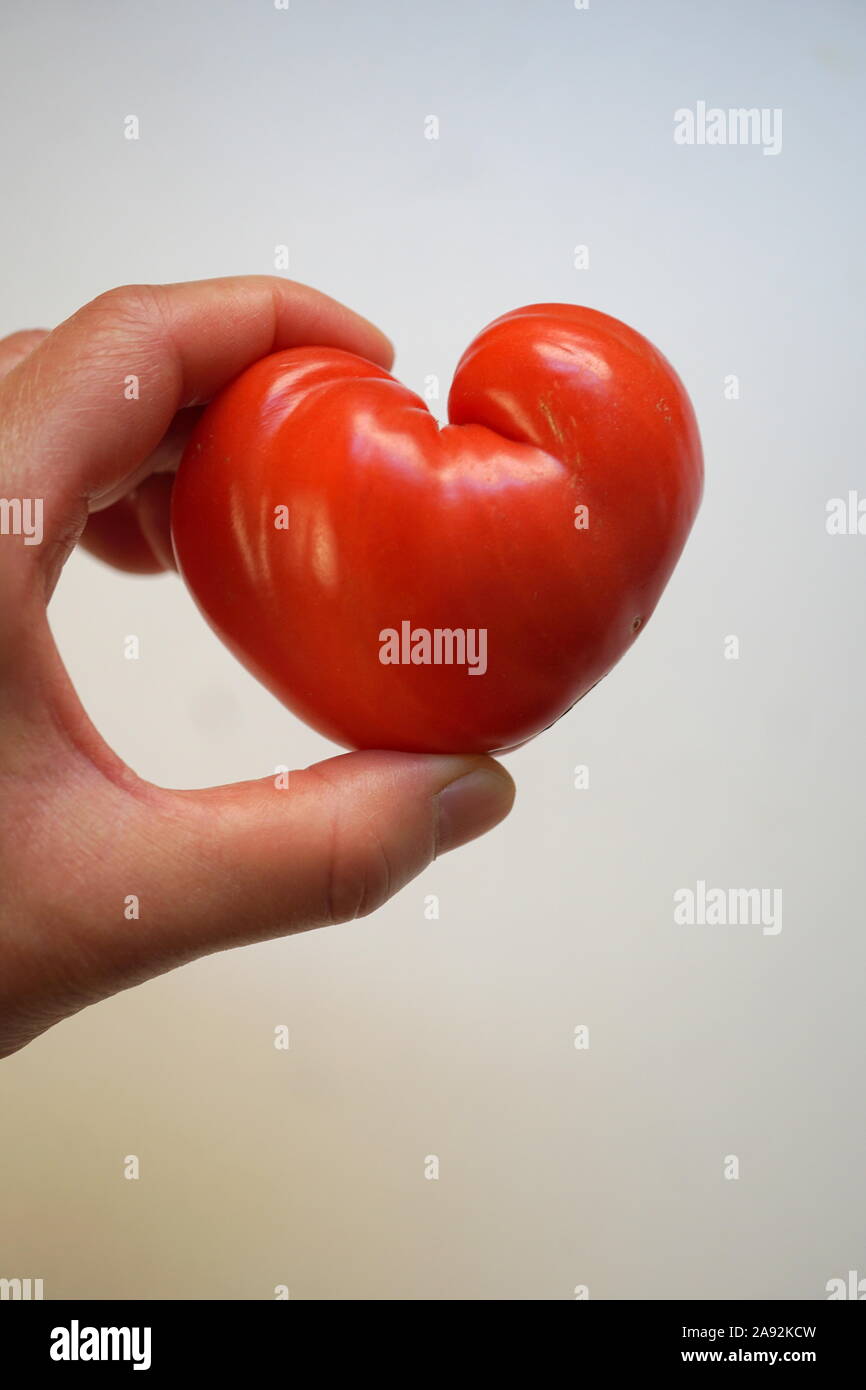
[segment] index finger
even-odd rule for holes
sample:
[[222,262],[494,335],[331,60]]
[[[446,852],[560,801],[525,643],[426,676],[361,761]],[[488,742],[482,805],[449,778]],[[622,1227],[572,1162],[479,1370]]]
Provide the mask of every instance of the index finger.
[[253,361],[280,348],[319,344],[351,351],[388,368],[394,355],[390,342],[374,325],[333,299],[299,283],[264,275],[164,285],[135,285],[109,291],[85,306],[48,335],[0,384],[1,429],[10,433],[13,446],[2,491],[44,500],[44,544],[26,552],[36,562],[54,571],[82,528],[89,507],[105,505],[140,480],[148,461],[179,409],[203,403]]

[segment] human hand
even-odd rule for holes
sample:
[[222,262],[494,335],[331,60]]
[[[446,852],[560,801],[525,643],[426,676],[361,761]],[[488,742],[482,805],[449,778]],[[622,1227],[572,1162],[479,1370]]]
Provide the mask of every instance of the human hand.
[[[245,277],[174,285],[126,287],[99,297],[53,331],[16,333],[0,342],[0,1057],[12,1053],[55,1023],[97,1000],[210,952],[368,914],[440,854],[495,826],[510,810],[514,789],[508,773],[490,758],[358,752],[335,757],[290,775],[288,792],[276,790],[273,778],[193,791],[166,790],[140,779],[101,739],[75,695],[50,633],[45,610],[67,556],[79,541],[105,561],[141,574],[173,567],[168,514],[173,469],[201,406],[250,363],[273,350],[303,344],[334,345],[390,367],[390,344],[373,326],[334,301],[304,286],[271,277]],[[126,920],[123,904],[134,893],[140,902],[140,920]],[[123,383],[131,374],[139,379],[139,399],[126,400]]]

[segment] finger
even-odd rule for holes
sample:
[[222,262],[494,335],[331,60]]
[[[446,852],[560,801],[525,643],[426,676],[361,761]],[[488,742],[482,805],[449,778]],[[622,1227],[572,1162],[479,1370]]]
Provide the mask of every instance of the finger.
[[[87,837],[80,855],[58,875],[55,890],[50,872],[40,891],[46,902],[44,931],[34,932],[19,970],[23,976],[40,975],[39,962],[56,957],[51,922],[64,920],[66,942],[62,967],[52,966],[64,992],[57,1002],[56,1016],[95,999],[210,952],[366,915],[381,905],[436,857],[487,831],[508,814],[515,790],[508,773],[490,758],[367,752],[342,755],[289,775],[286,788],[271,779],[194,792],[170,792],[144,785],[136,797],[106,779],[100,785],[104,804],[88,806]],[[69,898],[79,904],[75,922],[70,924]],[[132,921],[123,912],[132,894],[135,906]]]
[[147,477],[137,490],[135,496],[135,504],[140,528],[143,536],[163,570],[177,570],[171,534],[171,499],[174,475],[161,473]]
[[165,566],[155,553],[140,524],[137,493],[133,492],[122,498],[110,507],[90,515],[80,540],[80,546],[96,558],[113,567],[132,574],[155,574],[164,570]]
[[357,752],[331,758],[306,770],[259,781],[174,795],[172,809],[176,834],[167,879],[164,849],[152,857],[146,876],[159,903],[166,943],[199,953],[310,927],[342,922],[372,913],[436,857],[491,829],[510,811],[515,785],[506,770],[490,758],[412,755],[386,752]]
[[171,538],[170,519],[172,476],[167,474],[154,474],[146,479],[133,491],[108,508],[90,515],[80,541],[81,547],[103,562],[128,573],[143,575],[159,573],[177,569]]
[[14,494],[45,498],[45,544],[31,549],[28,556],[46,570],[50,583],[83,526],[88,509],[108,505],[139,482],[178,411],[204,402],[254,360],[274,350],[302,344],[321,344],[346,349],[382,364],[391,363],[391,346],[379,330],[344,306],[306,286],[270,277],[242,277],[163,286],[131,286],[102,295],[52,332],[0,384],[2,416],[11,415],[15,439],[8,489]]
[[172,480],[191,432],[202,414],[202,409],[188,409],[178,412],[146,466],[148,476],[117,501],[90,513],[80,539],[80,546],[102,561],[129,573],[150,574],[176,569],[170,529],[170,504]]
[[0,379],[4,376],[30,353],[48,334],[49,330],[41,329],[20,330],[0,340]]

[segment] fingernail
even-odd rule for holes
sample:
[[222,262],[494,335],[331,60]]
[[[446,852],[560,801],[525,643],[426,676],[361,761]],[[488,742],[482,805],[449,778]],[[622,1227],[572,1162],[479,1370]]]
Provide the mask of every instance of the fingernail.
[[438,795],[437,855],[453,850],[484,833],[504,819],[513,804],[515,789],[513,781],[504,769],[494,770],[482,767],[474,769],[446,786]]

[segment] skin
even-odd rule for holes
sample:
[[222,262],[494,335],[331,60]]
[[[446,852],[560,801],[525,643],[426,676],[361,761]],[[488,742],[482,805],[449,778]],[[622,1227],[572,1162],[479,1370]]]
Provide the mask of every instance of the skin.
[[[168,525],[172,474],[203,405],[237,374],[268,352],[315,343],[357,354],[388,368],[392,347],[375,326],[309,287],[269,277],[244,277],[175,285],[126,287],[100,296],[54,330],[14,333],[0,344],[0,498],[44,498],[44,540],[29,547],[18,534],[0,536],[0,1057],[12,1053],[54,1024],[99,999],[208,953],[370,913],[436,857],[498,824],[511,807],[515,787],[505,770],[489,758],[364,751],[331,758],[291,775],[289,792],[276,791],[273,778],[193,791],[165,790],[138,777],[102,740],[77,699],[50,634],[45,607],[75,544],[125,571],[148,575],[174,566]],[[140,899],[140,921],[126,920],[123,901],[131,893]],[[140,399],[125,400],[124,381],[132,373],[140,378]]]

